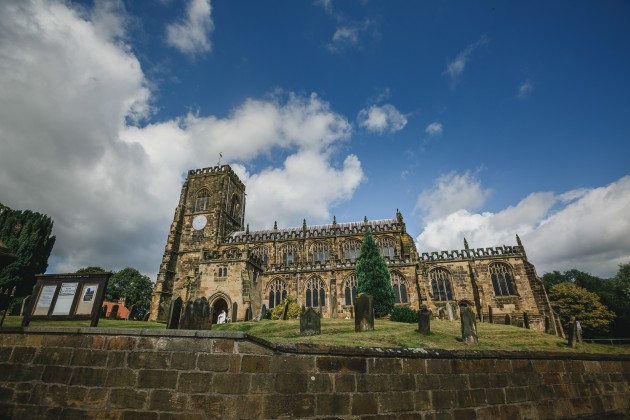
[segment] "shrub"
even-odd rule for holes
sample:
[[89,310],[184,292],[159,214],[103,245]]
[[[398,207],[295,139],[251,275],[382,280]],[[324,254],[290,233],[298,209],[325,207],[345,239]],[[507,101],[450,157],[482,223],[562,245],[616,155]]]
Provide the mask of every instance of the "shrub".
[[401,306],[397,307],[394,307],[391,313],[390,320],[395,322],[416,323],[418,322],[419,313],[411,308],[407,306]]
[[274,307],[271,312],[271,318],[274,320],[278,320],[282,319],[284,308],[286,301],[289,301],[289,305],[287,314],[287,318],[290,319],[297,318],[298,315],[300,315],[301,311],[300,307],[298,305],[291,297],[284,299],[281,304]]

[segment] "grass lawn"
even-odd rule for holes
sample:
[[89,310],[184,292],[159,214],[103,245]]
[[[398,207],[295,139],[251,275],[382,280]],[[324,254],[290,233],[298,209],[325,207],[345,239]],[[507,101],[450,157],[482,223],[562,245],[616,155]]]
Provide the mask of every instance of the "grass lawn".
[[[496,324],[478,323],[479,346],[468,346],[460,340],[461,334],[459,321],[433,320],[431,324],[431,335],[423,336],[417,333],[417,325],[376,319],[374,331],[359,333],[354,333],[354,320],[323,318],[322,323],[322,334],[317,336],[301,337],[299,333],[299,320],[275,321],[256,321],[242,322],[219,325],[213,325],[213,329],[224,331],[241,331],[274,343],[307,343],[336,346],[388,347],[399,348],[425,348],[458,350],[545,351],[556,352],[630,354],[630,346],[617,346],[598,344],[580,344],[574,349],[569,348],[565,339],[527,329]],[[101,319],[98,327],[133,328],[165,328],[165,324],[153,322],[114,320]],[[89,326],[89,321],[32,321],[31,326]],[[21,326],[21,317],[7,317],[3,326]]]

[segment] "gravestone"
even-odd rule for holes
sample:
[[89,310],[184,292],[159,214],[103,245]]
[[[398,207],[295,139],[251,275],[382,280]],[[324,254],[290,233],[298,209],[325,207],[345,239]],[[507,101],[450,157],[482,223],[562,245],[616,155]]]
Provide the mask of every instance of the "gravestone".
[[504,324],[507,325],[511,325],[511,318],[509,314],[507,314],[506,313],[505,318]]
[[582,343],[582,328],[580,323],[579,320],[576,320],[576,324],[577,340],[580,343]]
[[577,322],[575,317],[571,317],[570,321],[568,337],[568,346],[572,348],[575,348],[577,344]]
[[144,320],[145,322],[149,320],[150,314],[150,312],[146,312],[143,318],[143,322]]
[[438,319],[443,320],[446,318],[446,311],[444,307],[440,307],[439,309],[438,307]]
[[[333,318],[337,318],[338,316],[337,303],[337,299],[336,292],[332,294],[330,304],[332,309],[331,316]],[[336,290],[336,288],[333,288],[333,290]]]
[[118,319],[118,315],[119,305],[114,305],[112,308],[111,313],[110,311],[109,319]]
[[478,344],[477,328],[476,323],[476,318],[474,313],[470,307],[466,304],[461,304],[461,314],[460,316],[462,340],[467,344]]
[[363,293],[357,300],[355,304],[355,332],[363,332],[367,331],[374,330],[374,320],[373,297],[367,293]]
[[529,317],[527,312],[523,312],[523,318],[524,328],[529,329],[530,329]]
[[422,305],[419,312],[418,321],[418,330],[420,334],[425,335],[430,335],[430,325],[431,313],[428,309],[426,305]]
[[107,306],[102,306],[100,312],[100,318],[106,318],[107,310]]
[[545,316],[544,324],[545,328],[545,333],[550,333],[550,320],[548,316]]
[[179,329],[193,329],[191,323],[193,315],[193,304],[192,300],[188,300],[183,308],[179,324]]
[[302,311],[300,318],[300,336],[308,336],[317,335],[321,334],[321,320],[319,315],[311,308]]
[[178,329],[179,327],[182,308],[182,301],[181,297],[177,297],[176,299],[172,301],[171,306],[168,313],[167,324],[167,329]]
[[168,323],[170,311],[170,309],[172,305],[172,299],[170,298],[166,298],[160,302],[158,312],[157,321],[161,321],[161,322],[165,321]]
[[238,306],[236,302],[234,302],[232,306],[232,309],[231,322],[237,322],[237,316]]
[[493,311],[492,306],[488,306],[488,321],[489,323],[493,323]]
[[252,320],[252,309],[251,305],[249,305],[246,310],[245,315],[245,321],[248,321]]
[[449,303],[447,303],[446,306],[447,313],[448,319],[449,321],[453,321],[455,320],[455,316],[452,305]]
[[183,315],[181,319],[179,329],[198,330],[211,330],[211,311],[207,299],[203,297],[195,300],[194,302],[190,300],[186,303]]
[[288,311],[289,305],[289,301],[288,299],[285,303],[282,315],[282,320],[287,320],[288,318]]
[[28,295],[23,299],[19,314],[20,316],[24,316],[28,308],[28,305],[30,301],[31,297],[31,295]]
[[265,304],[262,304],[262,306],[259,314],[257,318],[255,319],[259,321],[267,318],[267,309]]
[[354,306],[350,306],[350,318],[354,318]]

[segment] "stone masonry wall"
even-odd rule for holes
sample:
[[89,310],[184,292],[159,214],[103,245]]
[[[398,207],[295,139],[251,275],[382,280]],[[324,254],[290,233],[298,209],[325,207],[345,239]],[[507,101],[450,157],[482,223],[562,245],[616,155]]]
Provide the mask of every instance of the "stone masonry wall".
[[113,418],[169,419],[184,416],[188,419],[215,418],[278,418],[282,417],[412,419],[630,418],[630,356],[457,351],[333,348],[314,346],[278,346],[235,332],[30,327],[25,329],[0,330],[0,418]]

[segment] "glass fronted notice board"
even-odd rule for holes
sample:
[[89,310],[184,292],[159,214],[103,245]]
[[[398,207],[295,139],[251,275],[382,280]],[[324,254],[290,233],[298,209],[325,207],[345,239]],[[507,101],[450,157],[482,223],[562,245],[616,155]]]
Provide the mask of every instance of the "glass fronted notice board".
[[91,320],[91,327],[97,327],[100,311],[108,281],[113,273],[83,273],[81,274],[56,274],[36,275],[37,281],[29,305],[23,319],[22,326],[28,326],[31,320]]

